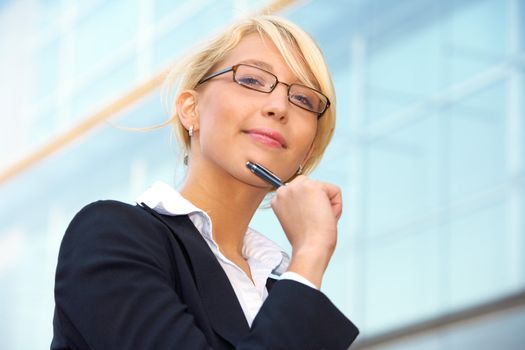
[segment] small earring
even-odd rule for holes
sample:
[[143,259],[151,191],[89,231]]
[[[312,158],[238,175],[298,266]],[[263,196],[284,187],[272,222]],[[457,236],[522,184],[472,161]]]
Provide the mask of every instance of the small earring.
[[300,164],[298,169],[296,173],[296,175],[298,175],[302,174],[303,168],[304,167]]
[[190,138],[191,137],[193,136],[193,130],[194,128],[192,124],[189,128],[188,133]]

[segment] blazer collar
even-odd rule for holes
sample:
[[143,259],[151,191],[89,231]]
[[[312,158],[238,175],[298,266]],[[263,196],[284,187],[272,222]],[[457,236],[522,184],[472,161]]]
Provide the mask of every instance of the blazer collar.
[[[142,203],[142,207],[149,211],[160,220],[165,223],[186,251],[190,261],[198,291],[204,306],[209,316],[213,329],[225,339],[234,345],[249,332],[249,327],[241,307],[227,276],[202,236],[187,215],[179,216],[173,216],[161,215]],[[267,287],[271,288],[272,280],[267,281]]]

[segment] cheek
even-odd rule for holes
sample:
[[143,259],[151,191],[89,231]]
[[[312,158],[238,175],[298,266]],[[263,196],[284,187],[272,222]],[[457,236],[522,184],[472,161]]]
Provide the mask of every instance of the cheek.
[[207,154],[214,154],[226,151],[230,145],[229,141],[233,137],[238,124],[236,117],[238,113],[238,109],[233,101],[224,93],[218,93],[213,96],[205,100],[200,109],[199,124],[200,138],[199,140],[201,151]]
[[228,129],[229,123],[221,118],[221,115],[217,114],[209,114],[202,118],[201,117],[200,126],[199,141],[201,152],[208,154],[215,151],[222,152],[227,146],[226,140],[232,135]]
[[316,134],[317,130],[317,123],[311,123],[313,124],[304,125],[304,127],[299,130],[297,138],[300,140],[300,145],[303,150],[302,155],[303,159],[304,158],[310,149],[311,146],[315,139]]

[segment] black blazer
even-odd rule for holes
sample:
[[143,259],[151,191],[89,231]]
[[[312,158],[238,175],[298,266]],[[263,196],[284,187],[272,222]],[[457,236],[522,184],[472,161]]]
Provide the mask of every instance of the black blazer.
[[133,206],[115,201],[98,201],[83,208],[71,222],[64,236],[59,253],[55,285],[55,311],[53,323],[54,335],[50,349],[157,349],[347,349],[358,334],[358,329],[319,291],[292,280],[268,281],[269,294],[250,328],[226,274],[201,235],[187,216],[168,216],[159,214],[145,206]]

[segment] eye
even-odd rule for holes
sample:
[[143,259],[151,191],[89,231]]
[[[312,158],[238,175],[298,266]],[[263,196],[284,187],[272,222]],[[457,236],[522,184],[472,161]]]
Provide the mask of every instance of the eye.
[[252,87],[263,87],[266,85],[264,79],[261,78],[253,75],[245,75],[237,77],[237,79],[240,84]]
[[298,104],[299,105],[310,110],[312,110],[314,107],[314,102],[312,98],[308,96],[303,95],[299,95],[295,94],[296,95],[291,96],[292,100]]

